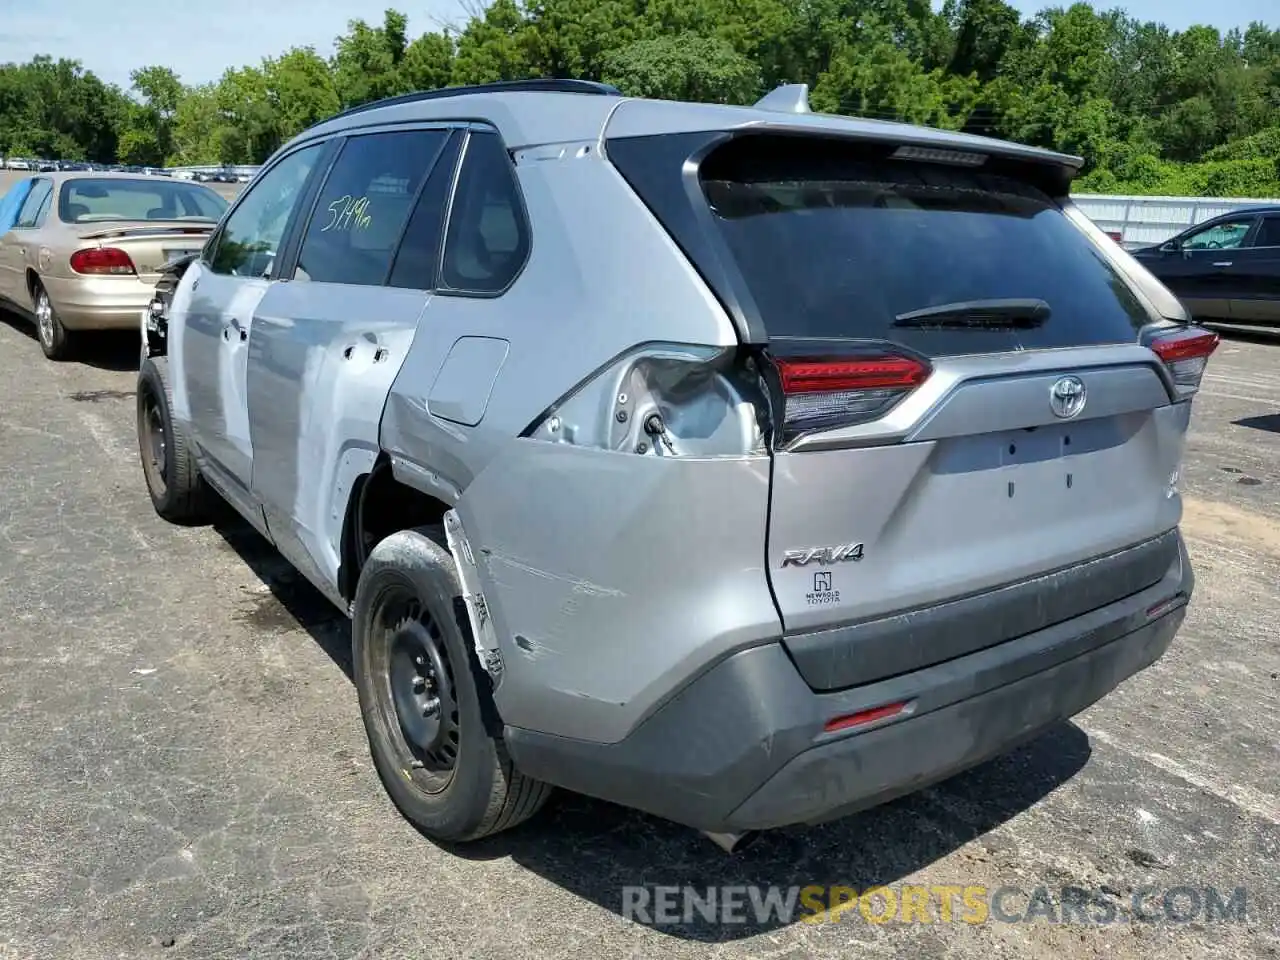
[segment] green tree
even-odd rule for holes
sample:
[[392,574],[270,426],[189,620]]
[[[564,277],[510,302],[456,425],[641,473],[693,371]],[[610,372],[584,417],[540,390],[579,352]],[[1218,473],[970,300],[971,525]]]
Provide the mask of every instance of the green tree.
[[337,38],[332,67],[334,83],[342,106],[349,107],[404,92],[400,70],[407,48],[407,22],[404,15],[389,8],[385,12],[382,27],[373,27],[363,20],[354,20],[349,23],[349,32]]
[[636,41],[607,58],[604,67],[604,78],[629,95],[676,100],[733,103],[748,103],[760,96],[760,71],[753,62],[737,52],[725,40],[686,34]]
[[264,61],[262,71],[264,75],[267,100],[274,118],[275,137],[281,143],[338,112],[342,105],[337,85],[337,79],[325,61],[310,47],[291,49],[281,57]]

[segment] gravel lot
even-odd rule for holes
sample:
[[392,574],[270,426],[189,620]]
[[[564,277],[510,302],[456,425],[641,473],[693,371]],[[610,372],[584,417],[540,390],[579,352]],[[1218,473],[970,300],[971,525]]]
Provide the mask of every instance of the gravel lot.
[[[0,328],[0,591],[10,612],[0,631],[0,958],[313,958],[814,957],[1267,957],[1279,954],[1280,770],[1280,619],[1280,345],[1234,340],[1220,349],[1198,404],[1184,478],[1187,532],[1200,581],[1187,623],[1168,657],[1077,719],[1015,753],[921,794],[831,825],[773,833],[731,859],[691,831],[602,803],[564,795],[531,824],[476,847],[447,851],[423,839],[395,813],[370,766],[351,681],[346,624],[255,535],[229,519],[209,529],[172,528],[153,515],[137,464],[134,425],[134,339],[102,337],[79,363],[47,364],[25,324],[11,319]],[[1133,891],[1145,887],[1248,888],[1245,922],[870,924],[854,913],[839,923],[643,926],[622,917],[624,884],[971,885],[1100,889],[1126,922]]]

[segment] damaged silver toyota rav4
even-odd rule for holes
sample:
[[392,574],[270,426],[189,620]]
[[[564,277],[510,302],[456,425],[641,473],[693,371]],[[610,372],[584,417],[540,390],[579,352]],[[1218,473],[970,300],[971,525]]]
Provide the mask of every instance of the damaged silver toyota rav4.
[[830,819],[951,776],[1079,712],[1164,654],[1183,618],[1194,580],[1181,537],[1178,475],[1192,402],[1217,336],[1191,326],[1175,298],[1068,200],[1077,159],[1019,145],[915,127],[809,113],[803,88],[782,87],[751,108],[627,99],[606,85],[535,80],[409,95],[355,109],[308,130],[274,154],[196,256],[175,262],[142,322],[145,346],[137,400],[142,466],[157,512],[178,523],[204,518],[212,492],[226,500],[352,620],[356,686],[376,768],[400,811],[432,838],[474,840],[529,818],[555,785],[634,807],[734,841],[751,831]]

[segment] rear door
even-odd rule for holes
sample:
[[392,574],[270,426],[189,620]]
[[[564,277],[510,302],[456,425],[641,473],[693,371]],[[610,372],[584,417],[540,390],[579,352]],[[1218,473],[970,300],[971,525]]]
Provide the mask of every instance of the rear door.
[[26,285],[26,270],[29,260],[34,260],[29,255],[30,236],[42,221],[42,212],[46,214],[53,187],[52,181],[45,177],[32,179],[30,188],[18,211],[11,229],[0,237],[0,296],[29,311],[33,305]]
[[1183,237],[1171,257],[1167,284],[1196,318],[1227,320],[1232,318],[1232,303],[1238,292],[1236,280],[1231,271],[1242,248],[1246,247],[1257,223],[1257,217],[1248,214],[1219,219]]
[[[808,631],[898,614],[1007,585],[1148,541],[1176,527],[1181,506],[1170,485],[1182,453],[1186,406],[1175,407],[1154,353],[1138,344],[1139,332],[1155,319],[1108,258],[1112,254],[1073,225],[1057,204],[1018,171],[899,159],[890,148],[847,142],[753,136],[736,139],[702,161],[700,178],[714,230],[743,279],[744,301],[763,323],[785,397],[785,420],[776,436],[766,561],[787,632]],[[973,637],[978,646],[1002,638]]]
[[1233,252],[1230,266],[1225,271],[1231,302],[1231,320],[1243,323],[1280,324],[1280,214],[1263,215],[1258,227],[1251,236],[1249,245]]
[[346,497],[357,475],[371,471],[378,452],[378,431],[386,396],[412,341],[433,281],[433,269],[411,272],[413,265],[435,260],[424,248],[439,249],[440,222],[452,174],[449,128],[371,133],[347,138],[317,194],[298,249],[296,267],[283,266],[292,279],[272,286],[255,306],[247,382],[251,442],[255,452],[252,481],[253,494],[263,506],[271,536],[283,553],[321,585],[336,585]]

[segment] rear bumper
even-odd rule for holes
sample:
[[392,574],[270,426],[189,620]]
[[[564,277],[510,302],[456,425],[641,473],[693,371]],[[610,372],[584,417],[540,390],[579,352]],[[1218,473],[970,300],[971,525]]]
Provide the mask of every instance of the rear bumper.
[[135,277],[127,276],[109,277],[57,278],[41,278],[62,324],[69,330],[94,330],[139,329],[141,311],[150,301],[154,293],[154,286]]
[[[1002,753],[1085,709],[1164,654],[1181,624],[1195,580],[1180,536],[1176,560],[1159,582],[1131,596],[1043,630],[925,668],[836,692],[818,692],[805,682],[780,641],[736,653],[694,679],[618,743],[597,744],[508,727],[506,740],[514,760],[530,776],[709,831],[740,831],[822,821],[873,806],[945,778]],[[899,701],[909,701],[908,712],[852,731],[825,733],[824,724],[832,718]]]

